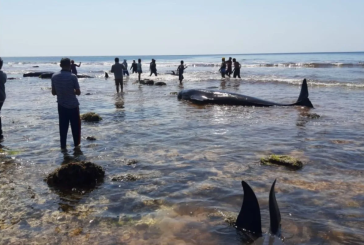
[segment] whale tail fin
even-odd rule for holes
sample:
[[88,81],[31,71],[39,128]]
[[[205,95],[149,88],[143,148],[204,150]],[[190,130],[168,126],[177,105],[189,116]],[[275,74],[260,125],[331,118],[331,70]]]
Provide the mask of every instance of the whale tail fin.
[[276,200],[274,188],[275,188],[276,179],[272,184],[269,196],[269,203],[270,223],[270,233],[278,237],[282,236],[281,235],[281,217],[278,205]]
[[310,108],[314,108],[314,107],[308,97],[309,97],[308,89],[307,84],[307,83],[306,79],[304,79],[301,86],[301,91],[299,97],[297,101],[294,105],[296,105],[305,106]]
[[261,227],[261,218],[260,209],[258,201],[254,192],[248,184],[244,181],[242,181],[242,185],[244,192],[244,196],[243,203],[235,224],[239,229],[242,229],[250,232],[253,233],[258,236],[261,236],[262,232]]

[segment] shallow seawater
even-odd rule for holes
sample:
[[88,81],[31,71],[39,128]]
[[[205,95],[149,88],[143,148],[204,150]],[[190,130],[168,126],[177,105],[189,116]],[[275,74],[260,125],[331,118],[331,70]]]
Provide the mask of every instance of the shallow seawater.
[[[231,106],[198,106],[178,99],[174,93],[182,90],[177,81],[169,81],[167,86],[142,86],[136,83],[135,74],[125,81],[124,95],[115,95],[114,80],[101,78],[79,79],[82,93],[79,99],[81,113],[94,111],[104,118],[100,123],[82,123],[82,141],[81,152],[73,150],[70,131],[68,138],[68,153],[62,153],[59,148],[58,117],[56,99],[51,95],[50,81],[31,77],[6,83],[7,97],[2,113],[5,136],[0,157],[0,240],[2,244],[48,243],[133,244],[242,244],[241,235],[224,221],[229,216],[237,217],[243,199],[242,180],[248,182],[256,193],[261,207],[263,231],[269,231],[268,200],[270,185],[277,178],[276,195],[282,218],[282,233],[287,244],[360,244],[364,239],[364,168],[363,163],[364,151],[363,90],[359,88],[309,85],[310,98],[316,109],[309,110],[297,107],[282,107],[262,108]],[[106,178],[94,190],[88,191],[74,189],[71,193],[63,193],[48,187],[43,180],[45,175],[64,163],[84,160],[91,161],[105,168]],[[296,84],[255,82],[251,80],[226,80],[185,81],[184,89],[214,87],[282,103],[295,103],[301,88]],[[303,170],[292,171],[282,167],[260,165],[259,158],[273,153],[292,155],[304,161]],[[136,179],[121,181],[110,181],[113,176],[132,174]],[[305,116],[307,112],[319,114],[321,118],[311,119]],[[97,141],[87,141],[86,136],[95,136]],[[115,103],[124,102],[124,108],[116,108]],[[128,164],[129,159],[135,159],[136,163]]]

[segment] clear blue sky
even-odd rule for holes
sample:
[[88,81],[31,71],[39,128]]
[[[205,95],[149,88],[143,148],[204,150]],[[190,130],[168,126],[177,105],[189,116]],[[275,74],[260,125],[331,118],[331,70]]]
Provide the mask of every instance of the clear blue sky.
[[364,51],[364,0],[305,0],[197,0],[105,0],[1,0],[0,5],[0,56],[48,56],[83,55],[87,56],[100,55],[146,55],[189,54],[251,53],[355,51]]

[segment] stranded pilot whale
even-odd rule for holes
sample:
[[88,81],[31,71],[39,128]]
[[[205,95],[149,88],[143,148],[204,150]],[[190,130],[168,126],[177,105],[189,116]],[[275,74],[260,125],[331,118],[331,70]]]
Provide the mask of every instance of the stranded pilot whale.
[[260,107],[279,106],[305,106],[310,108],[314,108],[311,102],[308,97],[309,95],[308,91],[307,82],[305,78],[302,83],[301,90],[299,97],[296,103],[290,104],[283,104],[267,101],[252,97],[240,94],[224,91],[204,89],[196,89],[182,90],[178,95],[178,99],[187,100],[195,103],[204,104],[210,104],[231,105],[254,106]]
[[269,202],[270,224],[269,236],[262,236],[261,219],[260,209],[258,201],[256,196],[254,192],[250,186],[244,181],[242,181],[242,185],[244,192],[244,197],[241,209],[236,221],[235,225],[237,229],[244,232],[244,237],[248,240],[259,242],[269,240],[269,244],[283,244],[281,234],[281,217],[278,205],[276,199],[274,190],[275,186],[276,180],[272,184],[270,191],[269,198]]

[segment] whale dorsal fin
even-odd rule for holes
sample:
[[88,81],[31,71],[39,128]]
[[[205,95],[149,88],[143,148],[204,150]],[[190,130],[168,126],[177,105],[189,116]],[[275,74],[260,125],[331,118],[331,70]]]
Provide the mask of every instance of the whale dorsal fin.
[[248,184],[244,181],[242,181],[242,185],[244,192],[244,197],[242,206],[240,212],[236,221],[236,226],[241,229],[254,233],[259,236],[262,234],[261,225],[261,218],[260,209],[258,201],[254,192]]
[[298,105],[305,106],[310,108],[314,108],[311,102],[308,97],[309,97],[309,95],[307,83],[306,79],[304,79],[301,86],[301,91],[299,97],[297,101],[294,105]]
[[281,236],[281,217],[278,205],[276,200],[274,188],[275,188],[276,179],[272,184],[269,196],[269,203],[270,223],[270,233],[279,237]]

